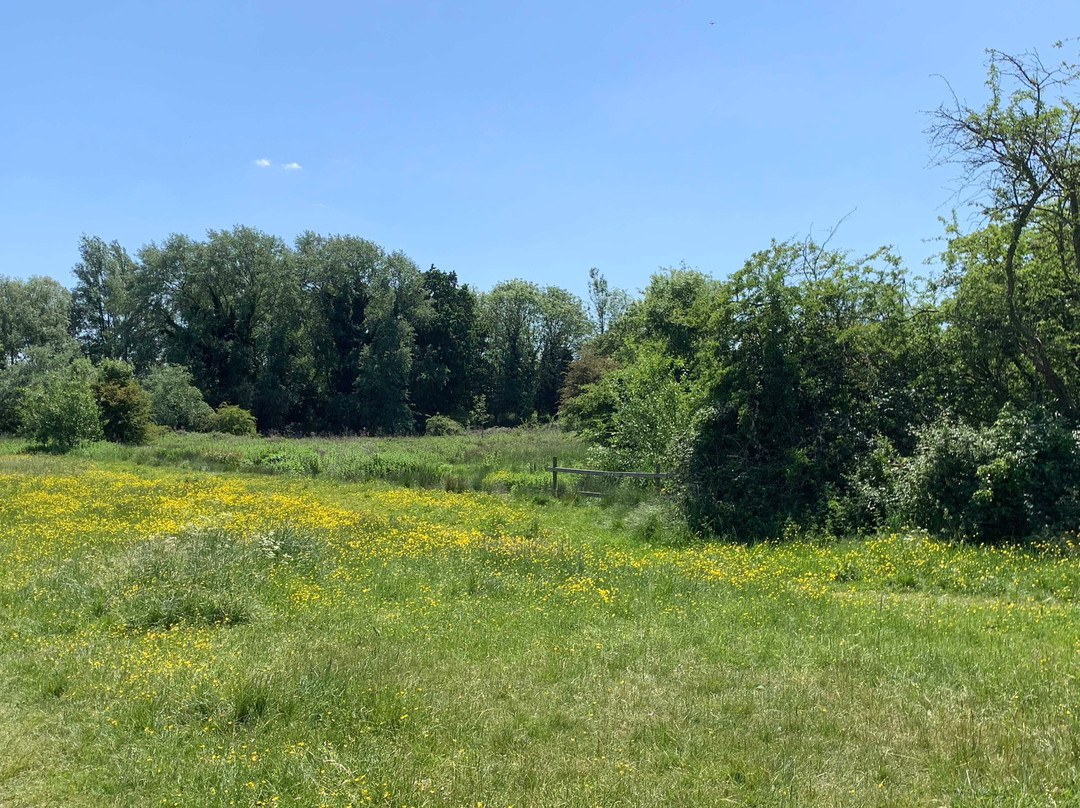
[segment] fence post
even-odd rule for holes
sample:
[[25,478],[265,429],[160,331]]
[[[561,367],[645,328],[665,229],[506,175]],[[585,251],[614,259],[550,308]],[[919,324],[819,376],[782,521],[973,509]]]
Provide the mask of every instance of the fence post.
[[557,484],[557,466],[558,468],[557,456],[553,456],[552,467],[552,488],[553,496],[557,497],[558,493]]
[[660,473],[661,466],[659,462],[656,462],[654,468],[655,466],[655,472],[657,476],[655,479],[657,492],[662,492],[662,478],[659,476],[661,472]]

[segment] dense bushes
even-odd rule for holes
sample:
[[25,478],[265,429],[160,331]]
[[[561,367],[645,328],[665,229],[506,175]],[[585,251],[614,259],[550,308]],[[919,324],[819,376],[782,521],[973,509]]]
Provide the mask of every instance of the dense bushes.
[[[622,467],[646,467],[658,461],[683,471],[671,488],[679,494],[689,521],[701,532],[752,540],[785,536],[792,528],[841,535],[902,525],[922,527],[937,534],[993,542],[1022,540],[1047,529],[1075,529],[1080,522],[1080,447],[1070,419],[1033,403],[1048,396],[1036,388],[988,389],[978,406],[957,393],[957,377],[994,374],[1000,366],[978,364],[987,354],[974,351],[959,327],[945,320],[954,310],[914,294],[894,258],[883,251],[857,262],[808,242],[777,244],[756,255],[724,284],[683,269],[662,273],[598,344],[612,354],[605,367],[594,361],[565,390],[563,417],[604,449],[607,462]],[[963,413],[945,417],[954,401],[963,405]]]
[[1021,412],[1007,406],[992,424],[979,428],[946,419],[922,430],[914,454],[893,462],[886,489],[897,517],[940,534],[997,542],[1012,540],[1050,528],[1074,529],[1080,520],[1080,434],[1070,429],[1064,419],[1041,410]]
[[139,444],[147,441],[151,435],[151,401],[149,395],[136,381],[132,367],[126,363],[105,359],[98,368],[98,376],[93,388],[98,407],[103,435],[108,440],[121,443]]
[[93,388],[94,370],[88,360],[77,360],[67,365],[50,369],[25,389],[19,412],[22,433],[44,447],[66,450],[83,441],[98,439],[102,433],[99,411]]

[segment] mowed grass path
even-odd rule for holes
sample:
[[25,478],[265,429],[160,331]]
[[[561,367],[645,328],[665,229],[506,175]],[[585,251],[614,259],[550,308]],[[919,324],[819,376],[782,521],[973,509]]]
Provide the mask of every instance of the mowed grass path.
[[1080,570],[1068,541],[1039,553],[955,547],[908,535],[840,545],[649,547],[626,540],[603,507],[316,481],[187,472],[57,458],[0,456],[0,805],[590,806],[711,805],[1067,805],[1080,803]]

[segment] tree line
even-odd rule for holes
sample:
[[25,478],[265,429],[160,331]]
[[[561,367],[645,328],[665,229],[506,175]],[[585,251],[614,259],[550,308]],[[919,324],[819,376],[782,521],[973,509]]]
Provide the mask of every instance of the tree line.
[[84,235],[70,292],[51,278],[0,279],[0,371],[6,379],[7,415],[0,428],[17,429],[17,390],[25,388],[34,368],[44,373],[61,357],[83,356],[96,366],[108,359],[128,363],[141,379],[160,366],[183,367],[206,401],[216,407],[224,402],[251,411],[262,432],[402,434],[422,430],[428,417],[442,415],[463,423],[509,426],[556,416],[563,375],[585,340],[616,313],[627,297],[594,271],[590,284],[593,317],[584,301],[562,288],[513,279],[480,294],[436,266],[422,272],[408,257],[361,238],[304,233],[292,245],[251,227],[209,232],[202,241],[176,234],[131,253],[118,243]]

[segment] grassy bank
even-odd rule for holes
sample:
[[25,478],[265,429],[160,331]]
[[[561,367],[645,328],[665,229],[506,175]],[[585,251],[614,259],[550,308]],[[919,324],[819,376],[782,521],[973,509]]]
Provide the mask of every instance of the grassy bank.
[[[561,464],[589,465],[589,449],[577,436],[552,427],[534,429],[473,431],[464,435],[385,438],[304,438],[239,437],[219,434],[167,432],[146,446],[127,446],[105,442],[85,444],[70,453],[74,457],[100,461],[124,460],[141,465],[167,466],[206,471],[237,471],[298,476],[316,476],[349,482],[382,481],[408,487],[485,491],[499,493],[543,494],[550,490],[551,476],[545,469],[557,455]],[[13,453],[29,449],[27,441],[0,437],[0,452]],[[582,480],[564,477],[561,490],[573,495]],[[633,491],[633,486],[623,486],[609,490]]]
[[0,457],[0,805],[720,805],[1042,805],[1080,800],[1079,571],[1068,542],[1044,551],[957,547],[903,534],[861,543],[655,547],[628,538],[621,509],[320,479],[213,473],[49,456]]

